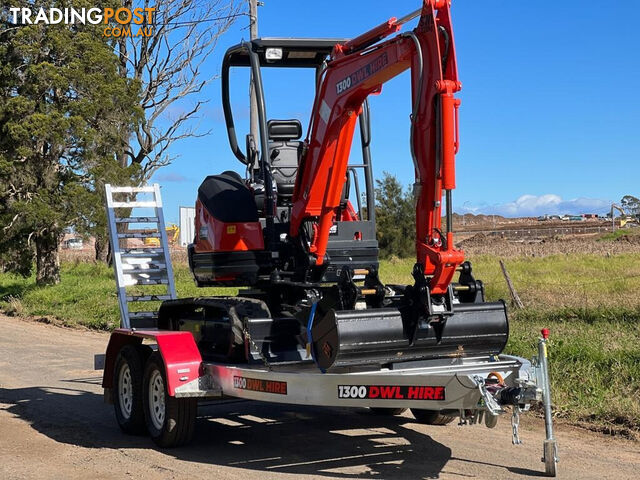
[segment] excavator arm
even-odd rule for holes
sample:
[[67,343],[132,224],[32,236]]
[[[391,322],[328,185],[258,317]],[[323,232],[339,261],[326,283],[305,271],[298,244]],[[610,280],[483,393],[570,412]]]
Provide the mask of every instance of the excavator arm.
[[[416,201],[416,248],[417,262],[429,278],[431,294],[445,294],[456,270],[464,260],[464,253],[454,248],[451,227],[451,192],[455,187],[455,155],[459,147],[457,114],[460,101],[453,96],[461,87],[457,74],[455,51],[450,15],[450,0],[424,0],[422,8],[400,19],[393,18],[359,37],[335,47],[319,82],[303,156],[296,181],[290,229],[290,237],[297,238],[305,231],[313,232],[308,239],[308,251],[313,257],[316,266],[324,265],[330,231],[335,220],[345,182],[349,155],[357,118],[367,97],[381,92],[383,84],[407,70],[411,70],[412,103],[410,144],[415,170],[414,194]],[[420,15],[416,29],[384,41],[380,40],[399,31],[405,22]],[[441,231],[441,221],[443,193],[446,199],[447,233]],[[309,222],[313,228],[305,228]]]

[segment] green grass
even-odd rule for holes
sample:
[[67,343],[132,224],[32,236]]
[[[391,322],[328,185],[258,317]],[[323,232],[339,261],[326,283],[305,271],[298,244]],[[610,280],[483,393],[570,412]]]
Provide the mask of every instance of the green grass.
[[[543,326],[551,329],[550,364],[556,413],[573,421],[588,421],[595,425],[618,431],[640,432],[640,267],[640,257],[629,254],[609,256],[569,254],[540,258],[523,257],[507,260],[506,267],[525,306],[524,310],[510,310],[510,338],[506,352],[528,358],[535,354],[538,334]],[[112,270],[107,266],[84,263],[64,263],[62,270],[62,281],[59,285],[43,288],[34,287],[34,278],[25,279],[7,274],[0,274],[0,308],[9,313],[56,318],[67,324],[77,324],[108,331],[119,323],[119,316]],[[508,292],[496,257],[480,256],[472,259],[476,278],[484,280],[488,300],[509,299]],[[236,294],[236,289],[196,288],[186,265],[178,263],[175,267],[177,292],[180,297]],[[409,283],[413,260],[391,260],[382,262],[381,275],[384,283]]]
[[627,433],[631,436],[640,432],[640,309],[594,309],[585,310],[564,309],[551,312],[542,312],[529,309],[512,314],[510,325],[510,338],[506,350],[510,353],[530,358],[536,351],[536,334],[543,326],[551,329],[549,354],[555,412],[559,416],[575,421],[595,422],[608,430]]
[[[506,260],[505,264],[516,290],[525,306],[540,310],[552,310],[570,307],[584,309],[597,308],[633,308],[640,305],[640,297],[636,294],[640,287],[640,256],[633,254],[625,254],[609,256],[578,254],[565,254],[542,257],[519,257]],[[482,255],[471,259],[475,278],[483,280],[488,299],[493,300],[501,298],[508,299],[509,293],[497,257]],[[387,283],[410,283],[410,273],[413,260],[392,260],[383,264],[381,271]]]
[[598,240],[603,241],[614,241],[622,237],[629,236],[640,235],[640,229],[636,228],[630,229],[626,229],[622,228],[602,235]]
[[[0,274],[0,309],[10,314],[15,313],[39,317],[52,317],[70,325],[76,324],[102,330],[114,329],[119,323],[119,310],[112,268],[102,264],[71,262],[62,264],[61,281],[58,285],[41,288],[35,287],[35,278],[24,278],[8,274]],[[186,265],[175,265],[174,270],[178,297],[221,295],[234,295],[238,289],[226,288],[197,288]],[[166,293],[165,288],[160,287],[145,287],[144,293]],[[144,304],[133,304],[132,309],[150,309],[154,306],[153,302]]]

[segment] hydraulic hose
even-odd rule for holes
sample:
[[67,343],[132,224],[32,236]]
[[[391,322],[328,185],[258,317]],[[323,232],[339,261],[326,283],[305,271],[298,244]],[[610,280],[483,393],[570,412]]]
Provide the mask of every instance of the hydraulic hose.
[[421,184],[420,172],[415,152],[414,143],[415,120],[423,93],[424,74],[423,69],[424,62],[423,61],[423,51],[417,36],[412,32],[408,32],[403,35],[412,39],[416,47],[419,69],[418,93],[414,101],[411,115],[410,116],[411,121],[410,138],[410,150],[416,173],[416,183]]

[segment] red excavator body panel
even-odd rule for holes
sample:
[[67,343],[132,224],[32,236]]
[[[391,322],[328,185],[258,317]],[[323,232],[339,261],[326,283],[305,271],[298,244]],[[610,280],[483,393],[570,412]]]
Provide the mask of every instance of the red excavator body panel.
[[249,190],[244,181],[235,172],[225,172],[221,174],[207,177],[200,186],[196,203],[195,233],[194,242],[190,245],[188,254],[190,266],[199,286],[222,285],[247,285],[255,282],[265,255],[264,239],[253,192]]
[[198,199],[196,203],[195,233],[194,248],[195,252],[199,253],[208,252],[230,252],[256,250],[264,250],[264,244],[262,228],[259,222],[224,222],[211,215],[204,206],[202,202]]

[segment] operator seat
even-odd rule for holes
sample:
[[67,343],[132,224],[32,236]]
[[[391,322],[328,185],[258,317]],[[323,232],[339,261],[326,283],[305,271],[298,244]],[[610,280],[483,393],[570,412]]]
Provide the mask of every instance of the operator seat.
[[269,120],[267,126],[269,141],[269,156],[272,167],[273,180],[277,188],[277,201],[278,205],[289,205],[293,194],[297,172],[303,144],[299,140],[302,135],[302,129],[301,122],[295,118],[290,120]]

